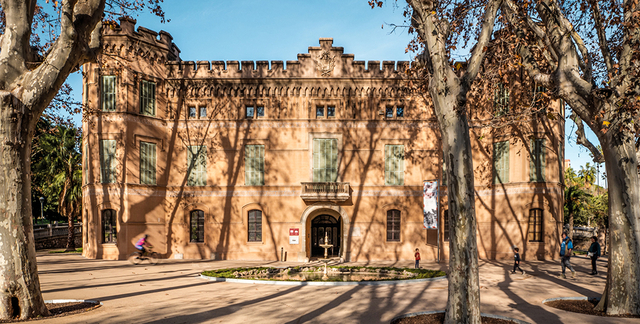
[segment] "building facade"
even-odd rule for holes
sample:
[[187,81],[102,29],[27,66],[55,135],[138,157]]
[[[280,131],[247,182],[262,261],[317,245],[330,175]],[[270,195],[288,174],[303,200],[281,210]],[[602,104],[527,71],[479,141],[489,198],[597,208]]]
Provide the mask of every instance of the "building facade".
[[[351,261],[388,260],[412,260],[414,248],[419,248],[424,259],[436,259],[439,239],[441,258],[448,255],[448,234],[446,180],[440,188],[440,232],[423,228],[423,180],[442,180],[440,132],[428,100],[408,88],[404,72],[409,62],[357,61],[326,37],[294,61],[230,61],[180,61],[179,51],[169,34],[135,27],[135,21],[123,18],[118,27],[104,29],[102,61],[84,65],[84,118],[83,255],[89,258],[122,259],[134,251],[134,242],[146,233],[155,250],[169,258],[305,261],[322,255],[326,235],[331,255]],[[530,118],[526,122],[498,128],[475,123],[472,128],[479,252],[481,258],[500,259],[512,257],[511,246],[520,246],[524,259],[551,259],[556,256],[562,219],[563,110],[550,104],[544,113],[558,118]],[[473,121],[514,106],[515,87],[526,86],[517,82],[508,89],[497,88],[495,100],[477,105],[490,107],[491,112],[479,110],[472,115]]]

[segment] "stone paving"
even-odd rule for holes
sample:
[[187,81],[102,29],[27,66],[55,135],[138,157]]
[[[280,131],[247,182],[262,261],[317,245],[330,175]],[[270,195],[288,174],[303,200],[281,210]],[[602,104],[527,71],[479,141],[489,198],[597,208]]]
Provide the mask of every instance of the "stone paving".
[[[444,309],[447,297],[447,281],[443,280],[409,285],[371,286],[285,286],[213,282],[197,278],[202,270],[246,266],[281,266],[302,264],[290,262],[167,260],[156,266],[145,264],[134,266],[125,261],[88,260],[78,255],[49,254],[39,251],[38,262],[42,290],[45,299],[95,299],[103,302],[104,306],[88,313],[38,321],[43,324],[56,323],[297,323],[388,323],[396,315],[415,312]],[[575,257],[571,260],[578,273],[575,279],[559,279],[560,262],[544,261],[523,262],[522,268],[528,273],[509,275],[512,263],[480,260],[481,298],[481,311],[536,323],[638,323],[638,319],[604,318],[567,312],[542,305],[541,301],[546,298],[576,296],[599,296],[604,289],[606,274],[605,262],[599,262],[601,276],[590,276],[590,263],[586,258]],[[354,265],[413,267],[413,261],[395,262],[346,263]],[[421,267],[446,270],[446,265],[422,260]]]

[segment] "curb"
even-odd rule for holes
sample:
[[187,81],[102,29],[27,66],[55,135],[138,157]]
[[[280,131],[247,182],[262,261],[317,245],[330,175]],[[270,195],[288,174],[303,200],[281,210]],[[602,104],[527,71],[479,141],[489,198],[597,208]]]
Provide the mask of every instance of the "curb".
[[[440,311],[428,311],[412,313],[405,314],[394,317],[390,322],[391,323],[395,321],[400,319],[414,317],[422,315],[426,315],[444,313],[446,311],[442,310]],[[504,320],[511,321],[517,324],[531,324],[531,323],[516,319],[503,316],[483,313],[481,313],[481,316],[484,317],[499,319]]]
[[368,286],[391,285],[416,284],[425,282],[436,281],[446,279],[446,276],[431,278],[400,280],[378,281],[356,281],[340,282],[318,281],[279,281],[265,280],[243,279],[211,277],[200,274],[200,278],[212,281],[221,282],[252,284],[280,285],[287,286],[354,286],[359,285]]
[[542,304],[546,306],[547,301],[548,302],[560,300],[579,300],[598,301],[602,298],[598,297],[555,297],[557,298],[552,298],[544,299],[542,302]]
[[90,303],[98,305],[103,306],[103,303],[97,300],[87,300],[67,299],[55,299],[53,300],[46,300],[43,302],[51,304],[67,303],[78,302],[83,302]]

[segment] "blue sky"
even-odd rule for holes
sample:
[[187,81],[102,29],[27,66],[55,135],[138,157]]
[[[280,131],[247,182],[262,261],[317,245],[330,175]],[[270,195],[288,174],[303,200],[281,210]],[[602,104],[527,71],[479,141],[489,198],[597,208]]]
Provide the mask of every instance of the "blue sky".
[[[346,53],[355,54],[355,60],[380,60],[407,61],[412,57],[404,51],[411,38],[404,29],[393,33],[387,24],[394,23],[400,25],[404,24],[403,9],[387,5],[382,8],[371,9],[366,0],[280,0],[276,1],[244,0],[225,1],[217,0],[187,1],[165,0],[164,8],[170,22],[162,24],[158,18],[145,12],[136,17],[138,25],[156,31],[165,30],[172,35],[176,44],[180,49],[182,60],[283,60],[295,60],[298,53],[306,53],[309,46],[317,46],[319,37],[333,37],[335,46],[343,46]],[[575,170],[591,160],[589,153],[577,145],[574,137],[567,139],[565,157],[571,160],[571,165]],[[80,100],[81,78],[77,72],[68,81],[76,91],[76,99]],[[567,120],[566,135],[572,135],[573,123]],[[589,132],[589,138],[597,144],[596,136]]]

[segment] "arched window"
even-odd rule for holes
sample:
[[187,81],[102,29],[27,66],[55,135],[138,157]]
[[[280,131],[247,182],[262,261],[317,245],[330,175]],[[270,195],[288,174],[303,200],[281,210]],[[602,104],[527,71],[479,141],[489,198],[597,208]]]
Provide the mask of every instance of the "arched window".
[[117,219],[116,211],[112,209],[106,209],[102,211],[102,225],[103,239],[103,243],[117,243],[117,231],[116,227]]
[[543,216],[542,209],[530,209],[529,214],[529,224],[528,237],[528,241],[533,242],[542,242],[542,226]]
[[400,231],[401,221],[400,216],[401,214],[399,210],[394,209],[387,212],[387,241],[396,242],[400,242]]
[[193,210],[190,214],[190,242],[204,242],[204,212],[201,210]]
[[258,210],[250,210],[248,213],[248,242],[262,242],[262,211]]

